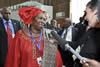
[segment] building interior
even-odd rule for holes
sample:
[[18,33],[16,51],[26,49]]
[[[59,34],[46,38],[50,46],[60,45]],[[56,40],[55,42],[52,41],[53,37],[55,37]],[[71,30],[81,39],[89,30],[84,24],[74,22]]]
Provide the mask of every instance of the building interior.
[[[87,2],[91,0],[76,0],[78,1],[74,0],[1,0],[0,3],[0,8],[6,7],[10,7],[12,10],[13,14],[17,13],[18,13],[17,10],[18,12],[18,8],[29,6],[38,7],[43,9],[44,11],[49,9],[50,7],[50,9],[51,10],[47,11],[50,17],[49,16],[49,21],[54,18],[55,19],[57,20],[57,24],[60,24],[60,28],[62,25],[64,16],[66,18],[71,18],[72,22],[74,23],[78,23],[79,22],[79,18],[84,14],[85,7]],[[15,18],[13,16],[15,15],[13,15],[12,18]],[[20,20],[19,17],[18,20]]]

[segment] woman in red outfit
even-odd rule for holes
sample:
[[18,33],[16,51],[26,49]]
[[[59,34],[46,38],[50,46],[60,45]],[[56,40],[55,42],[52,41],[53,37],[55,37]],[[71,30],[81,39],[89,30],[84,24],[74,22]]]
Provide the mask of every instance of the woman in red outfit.
[[[19,8],[19,15],[22,20],[23,20],[26,25],[29,24],[30,24],[30,27],[26,29],[21,29],[23,30],[18,31],[15,37],[10,45],[9,49],[8,50],[8,54],[6,60],[5,67],[62,67],[62,62],[60,54],[58,50],[56,50],[55,49],[55,45],[50,44],[48,44],[52,46],[48,49],[48,46],[45,46],[49,43],[48,41],[46,42],[45,36],[43,32],[43,28],[46,21],[46,18],[42,11],[43,10],[38,9],[40,8],[30,7],[26,7],[24,8]],[[53,48],[55,51],[52,51]],[[55,62],[56,60],[56,64]],[[55,56],[57,57],[54,57]]]

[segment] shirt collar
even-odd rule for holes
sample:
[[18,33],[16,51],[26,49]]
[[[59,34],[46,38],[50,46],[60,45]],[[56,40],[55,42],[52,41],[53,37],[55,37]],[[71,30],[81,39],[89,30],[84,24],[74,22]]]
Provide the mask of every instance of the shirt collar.
[[[3,21],[5,25],[7,21],[3,18]],[[11,23],[11,19],[9,19],[9,23]]]

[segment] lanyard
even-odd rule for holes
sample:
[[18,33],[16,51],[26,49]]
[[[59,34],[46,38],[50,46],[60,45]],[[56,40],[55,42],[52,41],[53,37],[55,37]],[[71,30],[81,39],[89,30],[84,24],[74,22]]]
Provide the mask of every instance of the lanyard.
[[40,30],[40,34],[39,45],[37,44],[32,34],[31,29],[29,31],[32,39],[37,47],[38,47],[38,48],[40,52],[41,40],[42,32]]
[[60,36],[64,37],[64,34],[70,30],[71,28],[70,26],[64,33],[64,29],[62,35]]

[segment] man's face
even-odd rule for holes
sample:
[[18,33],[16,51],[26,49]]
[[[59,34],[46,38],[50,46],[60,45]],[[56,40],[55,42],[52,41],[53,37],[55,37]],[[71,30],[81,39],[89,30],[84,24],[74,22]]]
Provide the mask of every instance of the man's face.
[[86,9],[86,14],[85,18],[88,22],[88,25],[91,27],[95,27],[96,24],[98,19],[97,9],[96,8],[93,12],[88,6]]
[[43,28],[46,22],[46,18],[44,14],[42,13],[40,14],[33,19],[32,27],[33,25],[35,28],[35,29],[39,30]]
[[67,22],[69,21],[64,21],[64,23],[62,25],[63,28],[67,28],[71,25]]
[[11,10],[7,8],[5,8],[2,10],[2,14],[3,18],[6,18],[4,19],[9,20],[11,15]]

